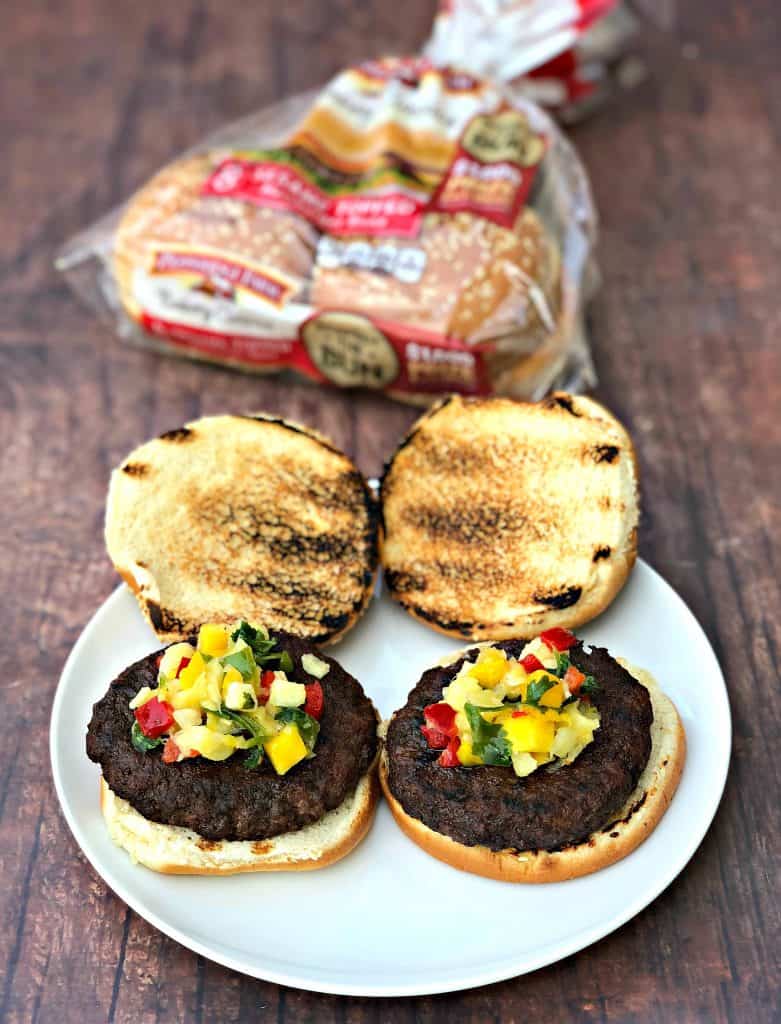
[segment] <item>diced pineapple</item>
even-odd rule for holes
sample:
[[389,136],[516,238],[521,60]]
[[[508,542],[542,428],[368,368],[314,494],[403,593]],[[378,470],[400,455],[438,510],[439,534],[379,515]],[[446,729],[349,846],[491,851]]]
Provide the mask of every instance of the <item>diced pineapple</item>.
[[220,624],[211,623],[201,626],[198,638],[198,650],[211,657],[218,657],[222,655],[226,652],[229,642],[229,635],[227,627]]
[[206,668],[206,662],[199,651],[195,651],[192,656],[189,664],[184,667],[179,675],[179,681],[182,688],[186,689],[193,686],[193,685]]
[[228,708],[241,711],[253,709],[257,704],[257,700],[254,689],[251,683],[245,683],[242,681],[235,681],[230,683],[225,691],[225,703]]
[[306,702],[306,687],[302,684],[298,684],[281,677],[277,674],[271,686],[269,693],[269,703],[278,707],[298,707]]
[[491,688],[501,681],[508,667],[507,656],[505,652],[494,647],[488,647],[481,649],[476,662],[470,670],[470,674],[474,676],[483,686]]
[[318,679],[323,678],[330,670],[330,665],[326,662],[312,654],[307,653],[302,656],[301,661],[302,667],[306,673]]
[[173,711],[173,717],[180,729],[186,729],[201,724],[201,714],[200,710],[193,708],[185,708]]
[[512,765],[516,775],[519,777],[524,777],[530,774],[538,768],[537,762],[533,756],[527,752],[512,750],[511,755]]
[[158,695],[158,691],[154,690],[147,686],[143,686],[138,692],[134,698],[130,701],[129,705],[131,709],[136,709],[149,701],[149,700]]
[[225,718],[210,711],[207,711],[206,722],[209,730],[224,734],[231,733],[234,729],[238,730],[240,727],[230,720]]
[[460,674],[443,690],[443,700],[457,711],[463,711],[465,704],[469,703],[479,706],[500,706],[502,699],[490,690],[484,689],[471,672]]
[[208,699],[207,679],[205,673],[202,672],[198,680],[187,688],[175,693],[170,696],[170,701],[174,709],[191,708],[195,708],[200,709],[202,702],[207,701]]
[[174,678],[177,670],[183,658],[191,659],[196,650],[188,643],[183,642],[174,644],[165,650],[162,657],[159,668],[159,675],[164,676],[168,679]]
[[175,735],[175,743],[186,756],[191,750],[210,760],[219,761],[227,759],[239,745],[236,737],[215,732],[204,725],[195,725],[182,730]]
[[505,695],[509,698],[514,700],[525,697],[528,676],[526,670],[516,661],[513,660],[509,662],[509,666],[503,680],[505,691]]
[[291,723],[283,728],[279,733],[264,744],[265,752],[269,757],[277,774],[283,775],[307,756],[308,751],[296,725]]

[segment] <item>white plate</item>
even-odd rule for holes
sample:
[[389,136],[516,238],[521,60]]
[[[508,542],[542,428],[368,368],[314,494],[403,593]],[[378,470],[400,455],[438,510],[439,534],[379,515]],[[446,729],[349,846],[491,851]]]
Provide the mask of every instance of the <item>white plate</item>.
[[[607,612],[579,633],[654,673],[678,707],[688,734],[688,757],[679,790],[664,818],[648,840],[626,859],[595,874],[568,882],[538,886],[511,885],[461,873],[426,855],[400,832],[383,802],[370,835],[354,853],[332,867],[315,872],[206,877],[162,876],[136,865],[109,841],[98,806],[99,769],[86,758],[83,741],[92,706],[120,670],[158,646],[127,588],[116,590],[89,621],[66,663],[54,701],[51,726],[51,755],[56,789],[68,824],[89,861],[117,895],[154,926],[189,948],[230,968],[270,981],[321,992],[369,996],[406,996],[464,989],[519,975],[566,957],[611,932],[649,904],[682,870],[700,843],[716,811],[727,776],[731,736],[729,707],[722,673],[707,638],[687,607],[657,573],[640,561],[623,592]],[[381,594],[363,619],[333,653],[361,681],[385,717],[402,704],[420,673],[447,651],[462,646],[417,623]]]

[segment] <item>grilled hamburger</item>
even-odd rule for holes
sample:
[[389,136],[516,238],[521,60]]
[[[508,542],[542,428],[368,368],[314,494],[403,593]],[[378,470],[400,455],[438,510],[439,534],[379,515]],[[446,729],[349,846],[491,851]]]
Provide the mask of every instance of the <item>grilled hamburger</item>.
[[469,649],[424,673],[405,705],[390,721],[380,771],[383,788],[397,822],[409,837],[429,853],[455,867],[495,879],[519,882],[560,881],[593,872],[626,856],[652,832],[675,793],[685,758],[685,737],[677,711],[649,674],[616,661],[604,648],[587,649],[567,631],[555,629],[530,642],[511,640]]
[[224,415],[199,419],[135,449],[112,474],[106,509],[106,545],[114,566],[136,594],[141,610],[162,641],[190,637],[203,621],[229,622],[241,615],[319,643],[335,642],[356,622],[369,603],[377,564],[375,500],[363,476],[346,456],[315,431],[272,417]]
[[86,740],[87,755],[101,766],[101,806],[112,839],[137,861],[164,873],[228,874],[240,871],[311,869],[327,865],[347,854],[363,837],[371,826],[378,790],[373,771],[378,749],[376,711],[356,680],[307,641],[240,622],[231,627],[208,623],[191,642],[177,643],[145,657],[121,673],[94,707]]
[[452,395],[419,419],[388,463],[381,484],[380,555],[389,592],[412,616],[445,633],[477,640],[528,637],[555,626],[574,628],[599,614],[620,591],[635,561],[639,498],[634,448],[625,428],[603,407],[589,398],[556,392],[536,405],[503,398],[467,399]]

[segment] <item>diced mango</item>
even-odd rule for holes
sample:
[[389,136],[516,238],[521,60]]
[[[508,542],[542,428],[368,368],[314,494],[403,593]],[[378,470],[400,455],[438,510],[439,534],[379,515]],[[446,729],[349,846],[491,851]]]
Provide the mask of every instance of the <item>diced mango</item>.
[[508,666],[506,653],[494,647],[482,648],[476,662],[470,669],[470,674],[477,678],[482,685],[490,688],[496,686],[503,678]]
[[562,683],[558,682],[545,692],[539,701],[539,705],[559,709],[564,699],[564,689]]
[[171,704],[175,709],[190,708],[195,708],[200,709],[202,702],[208,700],[207,678],[202,672],[198,680],[187,688],[175,693],[171,694],[170,699]]
[[308,751],[296,725],[291,723],[283,728],[279,733],[264,744],[265,751],[278,775],[283,775],[307,756]]
[[482,759],[473,753],[473,748],[471,742],[467,741],[462,741],[458,747],[457,756],[461,764],[465,766],[472,766],[484,763]]
[[227,649],[229,641],[229,636],[227,628],[220,624],[211,623],[201,626],[198,638],[198,649],[205,654],[214,657],[218,657],[225,653]]
[[529,712],[519,717],[512,717],[503,723],[503,729],[514,751],[531,752],[549,752],[554,740],[555,727],[553,721],[547,721],[544,716]]
[[183,729],[175,734],[174,739],[181,752],[187,756],[191,750],[197,751],[200,755],[210,760],[219,761],[227,759],[238,748],[237,737],[221,734],[210,729],[204,725],[197,725]]
[[186,689],[192,686],[204,671],[206,667],[206,663],[200,652],[196,651],[193,655],[188,665],[184,667],[179,675],[179,681],[182,688]]

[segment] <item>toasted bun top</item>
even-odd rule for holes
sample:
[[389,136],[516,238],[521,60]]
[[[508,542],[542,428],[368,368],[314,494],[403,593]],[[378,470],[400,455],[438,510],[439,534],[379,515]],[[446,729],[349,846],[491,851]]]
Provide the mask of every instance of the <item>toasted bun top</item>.
[[556,393],[534,405],[502,398],[466,399],[454,395],[440,403],[416,423],[389,463],[381,485],[382,518],[381,557],[390,591],[412,614],[447,633],[476,639],[527,638],[553,626],[576,627],[602,612],[622,586],[635,560],[638,492],[634,447],[624,427],[603,407],[591,399]]
[[242,617],[319,642],[333,641],[355,622],[370,598],[376,564],[375,503],[365,479],[347,457],[314,431],[267,416],[223,416],[200,419],[135,449],[112,474],[106,510],[106,544],[113,563],[136,592],[142,608],[162,640],[189,636],[205,621],[230,621]]

